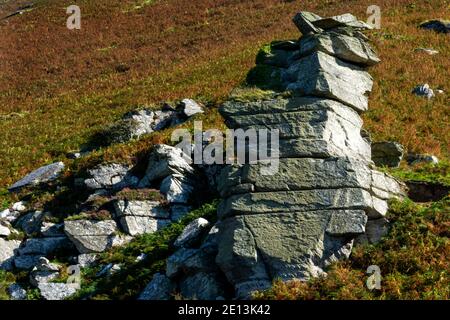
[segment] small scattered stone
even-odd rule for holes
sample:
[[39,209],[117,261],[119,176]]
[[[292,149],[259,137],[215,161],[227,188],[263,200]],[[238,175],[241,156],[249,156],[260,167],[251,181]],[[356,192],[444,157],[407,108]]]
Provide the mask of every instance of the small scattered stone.
[[77,261],[80,266],[80,267],[84,268],[92,266],[97,262],[98,255],[94,253],[90,253],[92,254],[82,254],[78,255]]
[[195,188],[190,184],[188,180],[182,176],[178,175],[170,175],[164,179],[161,183],[160,191],[166,196],[166,200],[170,203],[178,203],[185,204],[189,202],[190,196]]
[[13,262],[15,254],[21,243],[20,241],[14,240],[7,241],[2,238],[0,238],[0,269],[9,270],[13,269]]
[[200,113],[204,113],[203,109],[198,103],[191,99],[185,99],[181,101],[180,106],[182,110],[182,111],[186,117],[190,117],[196,114]]
[[391,142],[385,141],[387,142],[378,142],[372,143],[372,159],[377,166],[398,167],[403,157],[404,151],[404,147],[400,144],[396,142]]
[[11,233],[10,229],[7,227],[0,224],[0,237],[8,237]]
[[428,84],[422,84],[424,85],[420,85],[413,89],[412,93],[418,96],[425,97],[428,99],[431,99],[436,96],[435,95],[434,91],[430,87]]

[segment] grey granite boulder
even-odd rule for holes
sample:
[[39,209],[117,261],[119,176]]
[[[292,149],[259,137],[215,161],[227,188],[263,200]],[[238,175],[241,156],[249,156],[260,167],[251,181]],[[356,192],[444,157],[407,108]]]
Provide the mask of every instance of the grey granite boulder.
[[436,19],[432,20],[426,21],[420,24],[420,27],[424,29],[432,30],[438,33],[450,33],[450,20]]
[[122,189],[126,187],[131,187],[136,186],[138,182],[138,178],[134,176],[129,172],[130,168],[129,166],[121,164],[105,164],[96,167],[92,169],[88,170],[89,178],[84,181],[84,183],[88,189],[94,190],[99,189]]
[[183,299],[194,300],[216,300],[220,297],[225,296],[224,285],[220,279],[219,275],[214,273],[209,273],[199,272],[183,279],[180,283],[180,293]]
[[77,285],[72,284],[60,283],[48,283],[44,282],[39,284],[38,288],[42,297],[46,300],[54,300],[52,301],[64,300],[74,294],[75,294],[78,289]]
[[64,230],[68,237],[74,244],[80,253],[91,253],[102,252],[114,246],[122,245],[128,241],[128,238],[118,235],[118,231],[116,223],[112,220],[97,221],[85,220],[76,220],[74,221],[65,221],[65,226]]
[[323,31],[312,23],[323,18],[315,14],[310,12],[302,11],[297,14],[293,19],[294,24],[295,24],[301,33],[305,35],[312,33],[318,33]]
[[431,99],[436,96],[435,95],[434,91],[430,87],[428,84],[424,84],[416,87],[412,90],[412,93],[418,96],[428,98],[426,99]]
[[142,187],[149,186],[153,180],[161,179],[173,174],[177,174],[183,176],[194,173],[194,170],[187,160],[186,157],[181,149],[165,145],[156,145],[150,156],[145,176],[144,177],[139,184]]
[[24,215],[17,219],[14,225],[16,228],[21,230],[26,234],[29,236],[39,232],[41,228],[41,226],[46,214],[40,211],[36,211],[34,212],[30,212]]
[[314,26],[322,29],[327,30],[339,27],[350,27],[356,29],[373,29],[370,25],[358,20],[354,15],[347,13],[345,14],[316,20],[312,22]]
[[358,66],[347,63],[337,58],[319,51],[297,61],[288,68],[285,77],[289,83],[286,89],[302,95],[310,95],[338,100],[344,104],[349,106],[360,112],[367,111],[368,105],[368,93],[372,90],[373,82],[372,77],[363,69]]
[[156,273],[150,282],[141,293],[138,300],[167,300],[171,299],[174,293],[176,288],[176,284],[166,276],[162,274]]
[[25,187],[31,187],[36,186],[40,184],[50,182],[57,179],[62,171],[64,170],[64,162],[58,162],[48,165],[44,166],[32,172],[26,176],[9,187],[8,190],[11,192],[16,192],[20,190]]
[[372,143],[371,150],[372,148],[372,159],[377,166],[399,167],[399,166],[404,154],[404,147],[400,144],[396,142],[382,141],[384,142],[378,142]]
[[188,179],[183,176],[174,174],[167,177],[162,181],[160,189],[161,193],[165,195],[166,199],[169,203],[178,203],[185,204],[189,202],[189,199],[194,189],[193,183]]
[[198,103],[191,99],[183,99],[180,104],[181,110],[182,108],[182,112],[186,117],[190,117],[196,114],[200,113],[204,113],[202,106],[198,104]]
[[208,228],[210,224],[206,219],[202,218],[198,218],[187,225],[180,236],[176,240],[173,244],[177,247],[188,247],[194,244],[199,241],[204,231]]
[[435,164],[433,165],[439,164],[439,160],[436,156],[428,154],[413,154],[411,153],[407,155],[406,159],[408,163],[408,164],[412,165],[421,164]]
[[9,227],[4,225],[0,220],[0,237],[8,237],[11,233],[11,231]]
[[12,269],[14,265],[13,264],[14,257],[21,243],[20,241],[14,240],[7,241],[2,238],[0,238],[0,269],[8,270]]
[[366,41],[357,37],[347,35],[336,32],[327,32],[329,33],[324,33],[302,38],[299,44],[300,48],[299,55],[304,56],[308,55],[316,51],[320,51],[336,57],[345,61],[368,66],[374,65],[380,62],[380,60],[371,47]]
[[124,231],[132,236],[147,233],[152,233],[166,226],[170,223],[170,214],[167,208],[164,208],[159,202],[153,201],[118,200],[114,203],[115,209],[115,218],[119,219],[121,226]]

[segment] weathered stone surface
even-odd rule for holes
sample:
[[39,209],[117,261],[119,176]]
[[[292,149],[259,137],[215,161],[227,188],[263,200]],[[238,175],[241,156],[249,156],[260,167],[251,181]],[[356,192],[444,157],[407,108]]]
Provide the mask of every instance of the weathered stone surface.
[[300,45],[299,55],[304,56],[308,55],[316,51],[320,51],[336,57],[342,60],[362,65],[371,66],[381,62],[371,47],[365,40],[353,36],[349,36],[336,32],[330,32],[301,38]]
[[64,169],[64,162],[58,162],[48,165],[44,166],[32,172],[26,176],[22,179],[18,181],[7,189],[11,192],[16,192],[20,190],[25,187],[31,187],[36,186],[40,184],[49,182],[54,180],[58,178],[60,174]]
[[237,217],[224,220],[219,231],[218,252],[216,259],[216,263],[225,274],[229,282],[236,287],[240,283],[251,281],[270,281],[266,268],[261,256],[258,252],[258,248],[252,232],[247,226],[243,217]]
[[141,187],[148,186],[153,180],[161,179],[173,174],[177,174],[182,176],[193,173],[193,168],[186,160],[183,151],[180,149],[166,145],[157,145],[150,156],[146,174],[139,184]]
[[76,285],[72,284],[60,283],[39,283],[38,287],[40,291],[42,297],[46,300],[63,300],[67,298],[76,293],[77,289]]
[[96,221],[84,220],[77,220],[73,221],[65,221],[65,226],[64,230],[68,237],[74,244],[80,253],[89,253],[102,252],[114,246],[121,245],[125,243],[127,239],[117,235],[117,224],[112,220]]
[[354,15],[347,13],[345,14],[316,20],[312,22],[314,26],[326,30],[339,27],[351,27],[355,29],[373,29],[370,25],[358,20]]
[[78,264],[83,268],[92,266],[93,265],[97,262],[98,255],[94,253],[89,253],[91,254],[82,254],[78,255],[77,260]]
[[180,236],[176,240],[174,243],[175,246],[180,247],[188,247],[198,242],[204,231],[208,228],[210,224],[206,219],[202,218],[198,218],[187,225]]
[[180,292],[181,296],[185,299],[192,300],[217,300],[217,298],[224,295],[223,284],[219,279],[218,275],[213,273],[209,273],[199,272],[182,280],[180,284]]
[[35,266],[39,264],[39,260],[43,256],[38,254],[39,255],[26,255],[16,256],[14,259],[14,265],[17,269],[22,270],[32,270]]
[[86,179],[84,182],[87,188],[92,190],[99,189],[121,189],[127,187],[131,187],[137,185],[138,179],[129,172],[130,168],[128,166],[120,164],[105,164],[89,170],[88,171],[90,178]]
[[380,142],[372,143],[371,150],[372,148],[372,159],[377,166],[398,167],[403,157],[404,151],[403,146],[396,142],[389,142]]
[[357,111],[362,112],[367,111],[368,105],[368,99],[367,94],[372,90],[373,82],[372,77],[363,69],[355,65],[347,63],[332,56],[326,54],[319,51],[301,59],[290,66],[284,76],[289,83],[287,89],[299,94],[306,95],[313,95],[321,97],[335,99],[353,108]]
[[418,48],[413,51],[417,52],[421,52],[425,53],[429,55],[435,55],[439,53],[440,52],[431,48]]
[[205,251],[200,249],[181,248],[172,255],[167,260],[166,274],[169,278],[173,278],[181,274],[190,274],[203,271],[208,272],[214,271],[216,268],[214,262],[214,257],[209,254]]
[[160,191],[166,196],[166,200],[170,203],[178,203],[185,204],[189,202],[190,196],[194,190],[194,188],[190,180],[181,175],[177,175],[173,174],[165,178],[161,183]]
[[122,227],[125,232],[130,235],[133,236],[139,235],[147,233],[153,233],[167,226],[172,222],[168,219],[159,219],[146,216],[123,216],[119,220]]
[[381,218],[379,219],[371,220],[367,221],[365,234],[362,235],[356,239],[358,243],[372,243],[372,244],[380,242],[382,237],[383,237],[388,233],[389,229],[389,222],[390,221],[385,218]]
[[21,213],[27,210],[27,203],[23,201],[19,201],[15,203],[14,203],[11,209],[14,211],[20,212]]
[[27,300],[27,294],[26,290],[22,288],[19,284],[15,283],[8,287],[8,293],[10,296],[11,300]]
[[368,216],[373,217],[381,217],[385,215],[387,211],[387,203],[371,195],[368,191],[358,188],[340,188],[338,189],[320,189],[293,191],[284,191],[257,193],[253,193],[234,195],[223,201],[220,205],[218,211],[218,215],[222,218],[234,215],[251,215],[267,213],[278,213],[315,210],[348,209],[365,210]]
[[315,14],[310,12],[302,11],[297,14],[293,19],[294,24],[295,24],[302,34],[306,35],[310,33],[317,33],[322,32],[320,28],[314,26],[313,22],[322,19],[321,17]]
[[140,295],[138,300],[167,300],[171,299],[173,294],[176,288],[176,284],[166,276],[158,273],[153,276],[153,278]]
[[[393,196],[401,197],[403,193],[398,184],[395,180],[382,173],[370,170],[364,162],[341,158],[316,159],[312,158],[293,158],[289,159],[280,159],[277,173],[273,175],[260,175],[262,163],[252,165],[246,164],[238,169],[240,180],[226,180],[227,184],[221,184],[218,190],[224,196],[253,192],[291,191],[300,190],[336,188],[361,188],[369,191],[372,195],[385,200]],[[239,186],[248,186],[249,184],[253,187],[239,188]]]
[[158,202],[152,201],[119,200],[114,203],[115,209],[115,217],[118,218],[123,229],[127,233],[133,236],[146,233],[153,233],[169,224],[170,212]]
[[155,201],[151,201],[125,200],[119,200],[114,203],[115,211],[115,217],[119,218],[123,216],[137,216],[157,218],[162,218],[166,219],[169,218],[169,213],[166,208],[163,207],[160,202]]
[[434,90],[430,88],[429,84],[422,84],[424,85],[419,85],[412,90],[412,93],[418,96],[424,97],[428,99],[431,99],[436,96],[435,95]]
[[190,117],[192,116],[199,113],[204,113],[203,109],[198,103],[191,99],[183,99],[180,104],[183,113],[186,117]]
[[23,245],[18,251],[20,255],[37,255],[44,256],[49,255],[59,250],[64,249],[69,249],[73,248],[68,238],[65,236],[63,237],[36,238],[32,238],[25,241]]
[[40,229],[40,232],[42,236],[47,237],[59,237],[64,236],[64,224],[62,223],[57,224],[49,222],[42,222]]
[[10,229],[9,228],[9,227],[2,225],[0,221],[0,237],[8,237],[11,233]]
[[29,235],[29,236],[39,232],[41,228],[41,225],[45,216],[44,212],[38,211],[34,211],[36,212],[31,212],[24,215],[17,219],[15,224],[14,226],[18,229],[22,230],[25,234]]
[[14,256],[21,243],[20,241],[14,240],[8,241],[1,238],[0,239],[0,269],[9,270],[13,269],[13,264]]

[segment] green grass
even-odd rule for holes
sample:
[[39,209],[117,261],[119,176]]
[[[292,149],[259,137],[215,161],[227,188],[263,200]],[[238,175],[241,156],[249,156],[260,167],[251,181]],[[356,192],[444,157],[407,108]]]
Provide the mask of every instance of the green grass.
[[2,270],[0,270],[0,300],[9,300],[8,287],[16,281],[15,277],[12,273]]
[[[179,222],[173,224],[153,234],[146,234],[138,237],[124,247],[116,248],[102,254],[99,262],[103,266],[110,263],[122,265],[122,269],[109,277],[100,279],[95,277],[101,266],[87,268],[82,271],[82,285],[81,289],[72,299],[88,298],[96,300],[97,299],[135,299],[151,280],[153,275],[158,272],[165,272],[166,259],[175,251],[171,245],[176,238],[180,235],[186,225],[197,218],[203,217],[214,223],[215,219],[218,201],[214,201],[193,211],[185,217]],[[136,262],[136,257],[143,253],[148,257],[140,262]]]

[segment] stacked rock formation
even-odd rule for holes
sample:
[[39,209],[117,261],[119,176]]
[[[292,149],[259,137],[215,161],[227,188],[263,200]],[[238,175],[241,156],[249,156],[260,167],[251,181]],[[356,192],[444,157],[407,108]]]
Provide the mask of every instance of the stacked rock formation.
[[[278,129],[280,134],[279,171],[273,175],[261,175],[261,163],[225,167],[219,179],[219,191],[223,199],[218,210],[219,221],[199,248],[183,248],[168,260],[172,270],[176,261],[176,271],[166,275],[173,280],[181,279],[180,289],[187,278],[189,283],[189,298],[201,296],[205,298],[204,292],[195,292],[195,287],[203,291],[207,275],[221,274],[234,289],[234,297],[248,298],[253,291],[268,288],[274,279],[306,279],[323,274],[324,268],[334,261],[349,257],[355,238],[376,241],[380,234],[374,228],[386,228],[384,217],[388,209],[387,200],[392,197],[402,197],[401,187],[395,179],[373,169],[370,144],[361,132],[363,123],[360,114],[368,109],[368,94],[372,88],[372,78],[365,68],[380,62],[362,31],[370,27],[349,14],[324,19],[309,12],[300,12],[293,20],[303,35],[298,41],[277,42],[257,61],[270,67],[272,78],[286,93],[250,102],[228,101],[220,108],[229,128]],[[217,287],[225,279],[215,276],[215,280],[209,282],[209,287]],[[366,226],[371,229],[366,235]],[[207,254],[209,258],[199,258]],[[199,272],[203,277],[196,277]]]

